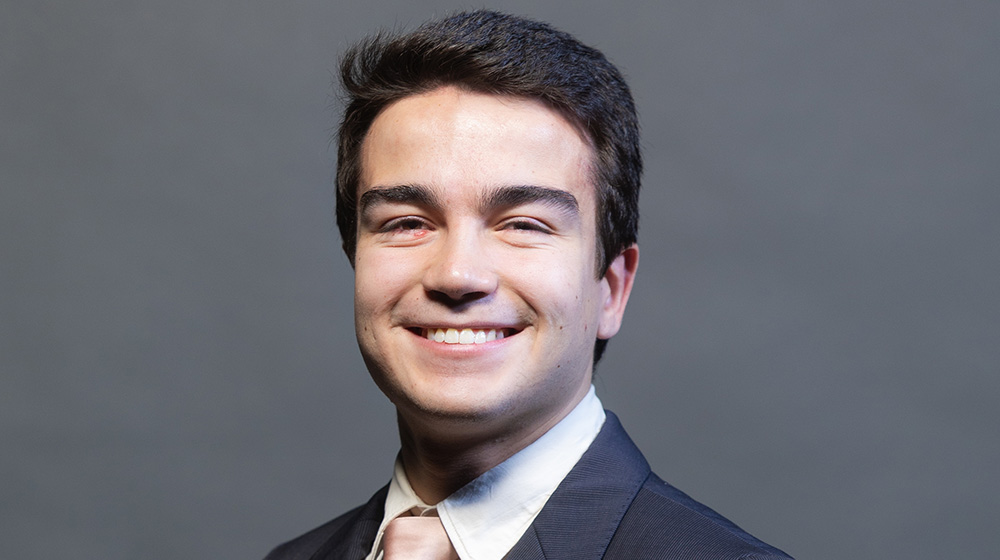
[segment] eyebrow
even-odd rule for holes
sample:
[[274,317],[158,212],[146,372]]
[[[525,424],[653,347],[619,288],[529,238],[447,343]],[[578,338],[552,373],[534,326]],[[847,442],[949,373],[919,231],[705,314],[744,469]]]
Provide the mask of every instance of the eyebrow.
[[554,208],[572,217],[579,214],[579,207],[576,197],[569,192],[557,189],[532,185],[514,185],[500,187],[490,190],[480,203],[480,211],[485,214],[504,208],[509,208],[532,203],[541,203]]
[[[480,202],[478,211],[488,214],[504,208],[510,208],[533,203],[541,203],[551,207],[571,217],[579,215],[579,205],[576,197],[567,191],[534,185],[511,185],[498,187],[489,190]],[[422,185],[399,185],[373,188],[363,193],[359,200],[359,213],[363,216],[373,207],[383,204],[413,204],[440,210],[444,206],[434,192]]]
[[376,187],[363,193],[359,200],[359,211],[362,216],[372,207],[381,204],[391,203],[404,204],[412,204],[437,208],[441,207],[440,201],[430,189],[421,185],[397,185],[399,186]]

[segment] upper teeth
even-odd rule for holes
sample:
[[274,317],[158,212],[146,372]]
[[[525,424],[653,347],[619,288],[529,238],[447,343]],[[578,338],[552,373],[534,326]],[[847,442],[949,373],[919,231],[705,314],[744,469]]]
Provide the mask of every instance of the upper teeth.
[[455,328],[427,328],[426,333],[427,339],[437,342],[442,342],[448,344],[480,344],[491,341],[504,338],[504,334],[502,329],[492,329],[476,330],[469,328],[465,328],[460,330]]

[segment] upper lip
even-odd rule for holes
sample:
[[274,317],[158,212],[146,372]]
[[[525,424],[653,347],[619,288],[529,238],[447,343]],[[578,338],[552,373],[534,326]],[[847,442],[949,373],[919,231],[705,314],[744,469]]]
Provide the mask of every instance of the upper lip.
[[526,324],[519,321],[477,320],[473,319],[465,320],[460,320],[457,318],[451,318],[446,320],[436,321],[431,320],[409,321],[403,322],[401,326],[412,331],[422,331],[418,334],[423,334],[430,329],[454,329],[460,331],[467,329],[475,331],[504,330],[508,335],[519,332],[525,328]]
[[439,319],[410,317],[400,317],[396,324],[405,328],[421,328],[425,329],[434,328],[448,329],[453,328],[458,330],[467,329],[479,330],[502,329],[522,330],[526,325],[525,321],[513,317],[499,318],[480,318],[454,316],[450,317],[443,317]]
[[476,330],[505,329],[517,332],[522,330],[532,323],[531,316],[513,309],[499,310],[493,313],[464,313],[447,314],[430,312],[423,314],[415,310],[408,312],[401,312],[395,316],[393,322],[396,326],[408,329],[469,329]]

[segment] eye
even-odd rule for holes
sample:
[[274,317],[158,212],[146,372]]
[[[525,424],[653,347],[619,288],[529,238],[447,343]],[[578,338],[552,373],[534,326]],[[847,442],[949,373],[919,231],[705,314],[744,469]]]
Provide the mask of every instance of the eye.
[[500,229],[522,232],[530,232],[551,233],[552,229],[542,222],[537,219],[522,217],[508,219],[501,224]]
[[423,220],[419,218],[411,216],[407,216],[391,220],[384,225],[380,230],[382,232],[401,232],[417,230],[429,229],[429,225]]
[[386,221],[378,230],[378,233],[382,235],[386,240],[405,241],[415,241],[425,238],[433,229],[432,224],[423,218],[415,216],[403,216]]

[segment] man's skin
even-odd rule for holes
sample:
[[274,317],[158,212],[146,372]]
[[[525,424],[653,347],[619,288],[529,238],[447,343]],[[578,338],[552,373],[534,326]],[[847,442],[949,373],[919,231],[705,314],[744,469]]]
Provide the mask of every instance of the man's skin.
[[[595,338],[610,339],[620,327],[638,263],[638,248],[633,245],[615,257],[604,274],[597,275],[596,192],[591,179],[593,150],[585,135],[556,111],[535,100],[476,93],[446,85],[426,93],[408,96],[386,107],[374,121],[362,145],[362,174],[358,194],[358,238],[355,262],[355,321],[360,348],[372,377],[397,408],[404,469],[415,492],[427,503],[434,504],[536,440],[569,413],[588,391],[591,381]],[[456,337],[467,344],[447,343]]]

